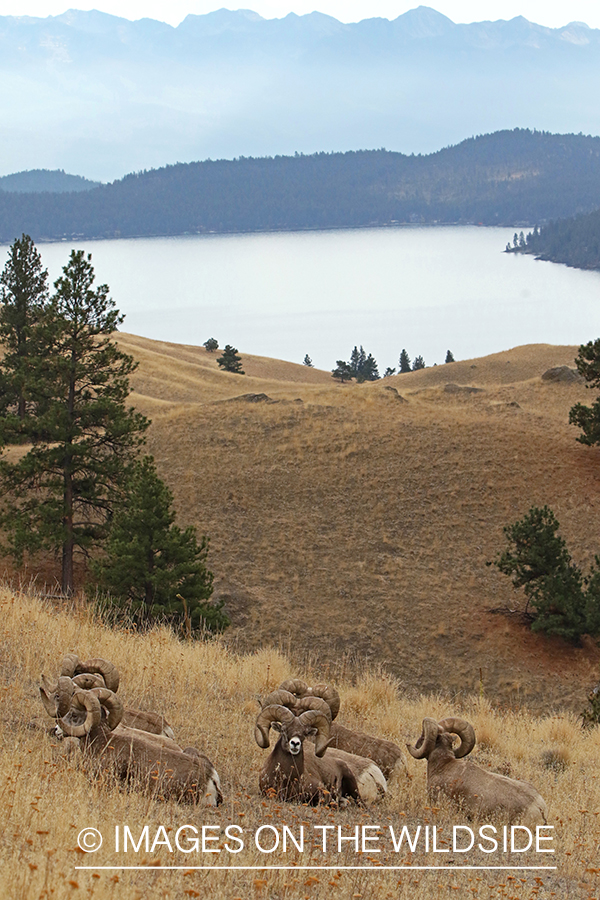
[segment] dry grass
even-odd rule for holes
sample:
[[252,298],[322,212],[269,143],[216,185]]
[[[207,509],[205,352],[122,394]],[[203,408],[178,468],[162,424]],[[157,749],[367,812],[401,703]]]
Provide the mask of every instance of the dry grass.
[[[467,697],[451,702],[436,695],[408,701],[396,680],[364,667],[354,671],[352,681],[339,681],[344,722],[387,735],[401,744],[417,739],[424,715],[440,718],[450,713],[467,716],[486,743],[473,753],[480,763],[534,783],[548,800],[557,853],[552,857],[533,854],[444,854],[392,852],[388,830],[437,824],[439,846],[445,848],[453,824],[479,825],[446,804],[431,809],[425,798],[425,763],[408,758],[409,777],[392,782],[387,799],[376,808],[335,811],[275,803],[258,795],[258,771],[265,757],[252,740],[257,697],[290,675],[312,677],[318,672],[294,670],[283,655],[271,649],[236,655],[223,642],[183,644],[162,628],[143,636],[111,630],[96,621],[85,606],[76,602],[68,609],[54,608],[31,594],[0,590],[0,673],[4,704],[4,727],[0,744],[0,883],[3,897],[19,900],[89,897],[134,900],[212,895],[218,898],[269,898],[273,900],[357,898],[429,898],[447,896],[483,898],[590,898],[597,895],[600,796],[600,731],[583,731],[573,715],[533,717],[525,711],[498,712],[485,697]],[[65,760],[56,754],[49,736],[31,723],[48,724],[36,691],[41,671],[55,676],[62,653],[73,649],[83,657],[102,654],[118,663],[122,677],[120,694],[128,702],[164,712],[183,744],[193,744],[206,751],[220,770],[226,802],[217,810],[190,808],[126,792],[110,782],[93,782],[78,759]],[[114,825],[128,825],[136,838],[147,824],[152,841],[161,825],[172,842],[178,828],[186,824],[212,826],[222,848],[225,827],[241,825],[247,845],[240,854],[187,854],[158,845],[153,852],[114,852]],[[380,826],[381,853],[331,849],[325,854],[309,840],[315,825],[334,825],[350,836],[357,825]],[[297,837],[304,824],[306,839],[304,852],[261,854],[252,843],[257,827],[287,825]],[[343,868],[350,865],[433,865],[557,865],[557,871],[356,871]],[[332,870],[198,872],[192,865],[284,865],[332,865]],[[104,835],[105,843],[97,855],[78,852],[77,835],[83,827],[97,827]],[[79,865],[142,865],[143,871],[80,871]],[[151,871],[157,865],[191,867],[173,871]],[[549,764],[551,754],[562,762]]]
[[[343,674],[349,656],[382,666],[411,691],[477,692],[481,680],[488,695],[508,706],[581,710],[590,686],[598,680],[599,654],[593,645],[582,649],[531,635],[519,621],[489,613],[494,608],[520,606],[507,578],[485,565],[503,546],[502,527],[525,513],[532,504],[552,506],[576,560],[586,566],[600,547],[590,536],[600,533],[599,451],[576,444],[576,430],[567,424],[569,407],[579,400],[591,401],[585,386],[542,383],[540,376],[549,366],[572,364],[577,348],[533,345],[362,385],[336,385],[327,372],[242,354],[246,377],[219,372],[214,356],[200,348],[182,347],[124,335],[119,340],[142,361],[134,380],[136,406],[153,417],[148,445],[174,494],[180,519],[211,536],[210,563],[235,626],[230,637],[241,649],[278,645],[304,665],[313,658]],[[264,393],[275,402],[253,403],[234,399],[248,393]],[[446,383],[479,387],[480,393],[446,393]],[[408,401],[403,404],[390,386]]]
[[[600,451],[579,445],[567,411],[577,400],[592,400],[585,386],[543,383],[540,376],[550,365],[573,364],[576,348],[533,344],[483,358],[443,365],[365,385],[335,385],[328,372],[242,354],[246,377],[223,373],[204,348],[175,345],[122,334],[118,341],[141,362],[133,379],[134,403],[153,419],[147,444],[173,493],[181,524],[193,524],[212,539],[209,563],[234,625],[227,639],[238,648],[278,647],[303,667],[316,660],[320,668],[343,676],[354,669],[354,660],[379,666],[401,681],[407,694],[477,692],[482,684],[487,695],[507,707],[581,711],[590,687],[598,681],[600,654],[592,642],[581,648],[533,635],[517,619],[490,613],[496,608],[518,608],[522,601],[505,577],[486,565],[504,545],[502,528],[536,504],[553,507],[575,560],[585,567],[600,549]],[[479,393],[446,393],[446,383],[479,387]],[[252,403],[237,398],[250,393],[267,395],[273,402]],[[40,576],[51,582],[54,564],[50,560]]]

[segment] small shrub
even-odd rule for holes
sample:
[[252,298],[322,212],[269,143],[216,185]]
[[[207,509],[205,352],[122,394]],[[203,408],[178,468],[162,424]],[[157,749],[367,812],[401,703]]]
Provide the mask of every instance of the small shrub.
[[590,728],[600,724],[600,683],[592,689],[588,695],[588,708],[584,709],[581,714],[584,727]]
[[571,760],[571,754],[567,747],[555,747],[543,751],[540,757],[540,760],[543,767],[552,771],[556,774],[561,774],[569,767]]

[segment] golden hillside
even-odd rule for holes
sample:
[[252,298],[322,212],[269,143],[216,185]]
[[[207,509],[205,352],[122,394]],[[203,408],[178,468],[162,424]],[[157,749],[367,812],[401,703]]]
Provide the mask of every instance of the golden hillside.
[[[449,851],[454,825],[471,826],[476,834],[480,824],[443,799],[433,808],[427,800],[426,763],[406,755],[407,771],[391,780],[385,800],[373,807],[336,809],[283,803],[260,796],[257,778],[268,754],[253,741],[258,695],[265,695],[285,678],[304,674],[313,684],[323,669],[298,670],[281,654],[269,648],[250,654],[233,653],[221,639],[208,642],[180,642],[165,628],[138,635],[108,628],[94,618],[87,604],[76,602],[60,609],[33,595],[0,589],[0,684],[3,702],[3,725],[0,737],[0,895],[8,900],[151,900],[182,900],[210,895],[218,900],[416,900],[436,900],[441,896],[520,900],[597,897],[600,790],[599,729],[584,730],[571,714],[538,716],[494,709],[486,696],[447,698],[421,696],[411,701],[392,678],[354,670],[352,679],[336,679],[341,696],[340,722],[387,737],[401,746],[418,738],[423,717],[463,716],[473,724],[479,742],[472,755],[478,764],[533,783],[547,802],[554,854],[458,852],[441,856],[425,849],[423,837],[412,853],[405,843],[398,853],[393,850],[389,830],[437,828],[437,847]],[[46,733],[52,722],[42,708],[38,688],[41,671],[55,679],[63,653],[74,650],[84,659],[100,655],[113,661],[121,672],[119,695],[124,703],[165,714],[181,746],[193,745],[208,754],[220,774],[224,798],[222,806],[208,809],[161,801],[118,784],[109,776],[93,778],[93,766],[79,756],[61,757],[61,745]],[[308,835],[303,852],[259,853],[252,836],[264,826]],[[339,853],[330,840],[325,854],[318,842],[323,826],[340,827],[345,837],[364,825],[380,838],[362,853],[346,842]],[[207,848],[220,853],[178,851],[174,836],[186,824],[221,839]],[[98,828],[105,840],[97,854],[78,850],[78,834],[86,828]],[[136,843],[147,826],[151,846],[116,850],[115,825],[123,836],[125,824]],[[226,852],[225,829],[232,825],[241,830],[245,847],[237,855]],[[473,870],[470,866],[556,867],[551,869]],[[231,870],[196,871],[201,866],[239,867]],[[422,871],[418,869],[442,864],[455,870]],[[501,834],[501,818],[492,820]]]
[[[598,453],[578,445],[566,421],[569,406],[588,395],[582,387],[542,382],[539,375],[551,365],[573,362],[574,347],[530,347],[365,385],[335,385],[328,374],[281,362],[245,357],[246,376],[226,375],[205,351],[120,335],[121,345],[141,361],[134,379],[134,403],[153,418],[148,444],[175,495],[182,524],[192,522],[212,536],[210,563],[235,624],[228,634],[211,642],[182,642],[160,627],[142,635],[106,627],[83,601],[61,602],[0,588],[0,682],[4,722],[0,738],[0,894],[12,900],[87,898],[130,900],[213,896],[219,900],[390,900],[428,900],[442,896],[527,899],[597,897],[600,793],[599,730],[584,730],[574,714],[551,707],[583,708],[588,687],[598,678],[597,652],[533,636],[514,620],[489,611],[516,602],[507,580],[485,565],[501,545],[501,526],[526,511],[531,503],[553,505],[578,562],[590,561],[598,528]],[[289,676],[335,681],[342,698],[341,722],[403,744],[417,739],[423,717],[465,716],[475,727],[479,744],[472,754],[479,764],[533,783],[547,800],[556,853],[551,858],[530,852],[489,857],[478,851],[437,857],[424,850],[393,852],[389,840],[372,853],[322,851],[312,841],[303,853],[259,853],[251,838],[264,824],[293,830],[340,826],[346,836],[364,825],[386,837],[387,830],[437,825],[441,848],[447,849],[454,824],[479,826],[445,800],[433,808],[426,798],[426,763],[407,757],[408,777],[397,777],[378,807],[335,810],[280,803],[260,796],[257,777],[266,755],[252,740],[257,700]],[[83,759],[62,758],[50,737],[37,686],[41,672],[56,678],[63,653],[111,658],[121,670],[120,696],[126,703],[165,714],[182,746],[194,745],[208,754],[220,773],[225,801],[218,809],[189,808],[126,790],[108,777],[94,781]],[[171,838],[186,822],[222,831],[232,823],[242,828],[247,842],[239,856],[171,853],[163,846],[128,854],[114,850],[114,825]],[[89,827],[98,828],[106,841],[96,855],[78,851],[77,835]],[[253,869],[197,871],[192,866],[276,866],[332,866],[315,870]],[[469,870],[457,866],[553,866],[557,869]],[[446,383],[480,387],[480,392],[445,392]],[[267,395],[273,402],[235,399],[250,393]],[[441,860],[455,870],[421,872]],[[81,870],[82,865],[137,868]]]
[[[552,365],[573,365],[575,346],[529,345],[483,358],[457,362],[362,385],[339,385],[325,372],[294,364],[242,354],[246,376],[223,373],[204,348],[177,345],[121,334],[119,344],[141,362],[132,382],[134,404],[153,419],[147,445],[174,494],[181,524],[193,524],[212,539],[209,563],[234,624],[227,639],[243,649],[279,646],[298,660],[310,660],[331,671],[343,671],[350,661],[378,663],[399,678],[409,694],[432,691],[451,693],[482,689],[497,702],[543,710],[564,705],[579,712],[590,686],[598,680],[599,654],[593,642],[581,648],[533,635],[515,619],[490,610],[521,605],[507,578],[485,564],[504,546],[502,527],[524,514],[532,504],[552,506],[575,560],[586,566],[600,549],[600,455],[576,442],[576,429],[568,425],[568,410],[576,401],[592,399],[584,386],[541,381],[541,374]],[[269,400],[250,402],[246,394],[266,394]],[[480,389],[446,391],[447,384]]]

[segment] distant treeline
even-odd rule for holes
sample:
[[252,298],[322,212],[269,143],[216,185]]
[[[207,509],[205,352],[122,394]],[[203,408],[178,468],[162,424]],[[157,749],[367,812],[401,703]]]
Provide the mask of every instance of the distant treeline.
[[600,138],[580,135],[556,135],[517,128],[471,139],[426,156],[411,156],[380,150],[211,161],[174,165],[126,176],[122,180],[81,193],[16,194],[0,191],[0,240],[7,242],[24,232],[36,239],[82,238],[215,232],[237,232],[349,227],[403,223],[449,223],[523,226],[586,212],[600,206]]
[[27,193],[51,192],[56,193],[90,190],[100,185],[100,182],[89,180],[80,176],[68,174],[61,170],[34,169],[15,173],[0,177],[0,191]]
[[584,269],[600,269],[600,209],[591,213],[570,218],[554,221],[535,229],[520,240],[517,237],[517,245],[509,248],[511,252],[522,252],[534,254],[538,258]]

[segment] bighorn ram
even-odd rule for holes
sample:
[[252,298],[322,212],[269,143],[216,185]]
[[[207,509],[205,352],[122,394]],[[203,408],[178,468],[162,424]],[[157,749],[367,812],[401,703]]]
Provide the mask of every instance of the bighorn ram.
[[[324,711],[309,709],[297,716],[285,705],[268,705],[261,710],[256,720],[255,739],[260,748],[267,749],[270,743],[269,732],[271,726],[280,732],[280,737],[261,771],[259,785],[264,795],[274,792],[279,799],[313,803],[337,801],[348,796],[358,802],[369,802],[379,799],[387,790],[385,779],[379,768],[370,760],[347,753],[327,749],[330,735],[330,717]],[[315,735],[315,748],[304,740],[310,735]]]
[[[506,817],[509,824],[518,819],[547,823],[547,807],[542,797],[532,785],[490,772],[463,758],[469,754],[475,745],[476,739],[473,727],[463,719],[450,717],[437,722],[430,717],[423,720],[422,733],[415,746],[407,745],[410,754],[416,759],[427,758],[427,785],[430,796],[442,793],[464,806],[468,811],[481,816],[496,814]],[[460,745],[453,750],[453,735],[460,737]]]
[[123,706],[115,693],[104,686],[87,689],[76,687],[71,696],[68,713],[59,717],[60,727],[66,735],[78,739],[82,751],[94,758],[101,770],[113,772],[121,779],[137,782],[162,798],[172,797],[179,800],[218,806],[223,800],[218,773],[208,758],[192,747],[185,751],[170,738],[122,725]]
[[[51,684],[42,674],[41,698],[46,710],[51,717],[58,718],[64,716],[69,709],[71,696],[76,688],[87,690],[97,687],[105,687],[116,693],[119,685],[119,673],[115,665],[104,658],[96,658],[81,662],[76,654],[68,654],[62,661],[61,672],[56,685]],[[151,733],[162,735],[174,739],[173,729],[162,715],[125,706],[123,711],[122,724]],[[57,735],[62,736],[60,726],[56,726]]]
[[406,771],[403,752],[397,745],[388,740],[352,730],[335,721],[340,708],[340,697],[336,689],[327,684],[318,684],[311,688],[303,681],[296,679],[283,682],[278,690],[273,692],[264,701],[265,705],[279,703],[290,708],[298,714],[309,707],[310,698],[320,698],[326,702],[331,712],[332,723],[330,729],[330,748],[340,750],[373,760],[387,779],[401,770]]

